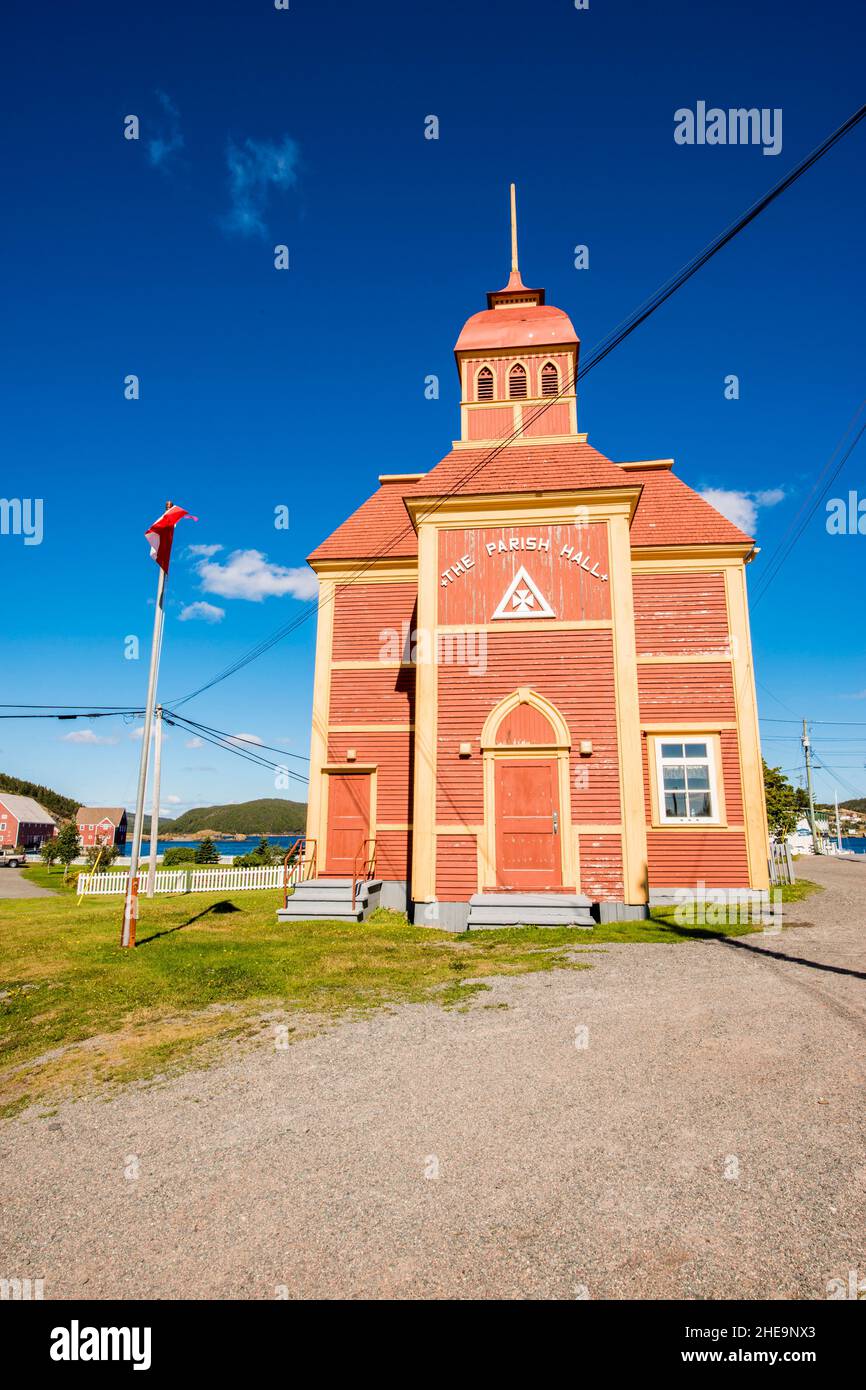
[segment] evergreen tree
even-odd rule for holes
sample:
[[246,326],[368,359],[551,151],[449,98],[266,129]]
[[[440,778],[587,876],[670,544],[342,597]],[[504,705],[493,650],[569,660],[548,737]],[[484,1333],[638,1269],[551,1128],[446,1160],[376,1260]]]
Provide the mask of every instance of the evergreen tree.
[[270,843],[266,836],[262,836],[257,847],[253,852],[257,862],[262,865],[269,865],[273,863],[273,851]]
[[219,854],[213,841],[210,836],[205,836],[202,841],[196,852],[195,858],[195,862],[199,864],[215,864],[219,863]]

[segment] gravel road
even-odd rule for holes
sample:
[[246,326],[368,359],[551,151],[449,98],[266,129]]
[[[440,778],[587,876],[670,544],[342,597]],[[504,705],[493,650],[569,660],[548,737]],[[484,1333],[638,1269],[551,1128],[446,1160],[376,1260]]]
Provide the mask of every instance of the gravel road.
[[828,890],[785,911],[803,927],[726,943],[599,947],[590,954],[594,969],[500,980],[466,1013],[409,1005],[362,1022],[345,1022],[280,1050],[270,1040],[226,1062],[150,1087],[129,1088],[114,1099],[67,1103],[49,1119],[30,1111],[0,1127],[2,1206],[0,1275],[45,1279],[45,1297],[304,1298],[825,1298],[828,1279],[866,1276],[866,1172],[862,1125],[866,864],[806,859],[799,869]]
[[42,898],[58,895],[51,890],[29,881],[23,877],[23,870],[16,868],[1,868],[0,873],[0,899]]

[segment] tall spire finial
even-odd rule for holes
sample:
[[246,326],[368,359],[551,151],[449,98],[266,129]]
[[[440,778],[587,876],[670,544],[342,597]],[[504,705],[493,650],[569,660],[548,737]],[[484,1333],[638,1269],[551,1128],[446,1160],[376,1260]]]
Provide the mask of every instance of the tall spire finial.
[[518,260],[517,222],[516,209],[516,190],[515,185],[512,181],[510,188],[511,233],[511,272],[519,272]]

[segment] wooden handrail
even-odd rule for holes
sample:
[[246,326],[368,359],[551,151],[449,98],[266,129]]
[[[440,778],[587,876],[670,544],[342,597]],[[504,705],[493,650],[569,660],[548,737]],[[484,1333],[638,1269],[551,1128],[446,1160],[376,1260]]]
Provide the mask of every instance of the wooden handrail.
[[315,839],[307,839],[302,836],[295,839],[288,848],[283,861],[283,881],[284,907],[287,906],[290,881],[295,885],[314,875],[317,855],[317,844]]
[[[362,841],[353,861],[352,888],[352,911],[355,912],[358,874],[359,867],[363,872],[364,878],[366,880],[373,878],[375,872],[376,840],[368,837]],[[367,846],[371,847],[367,853]]]

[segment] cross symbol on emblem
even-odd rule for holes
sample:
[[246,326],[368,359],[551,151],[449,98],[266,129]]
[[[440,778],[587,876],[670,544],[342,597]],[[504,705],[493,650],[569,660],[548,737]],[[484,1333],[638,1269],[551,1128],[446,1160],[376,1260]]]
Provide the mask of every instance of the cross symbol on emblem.
[[535,596],[528,588],[522,587],[516,590],[512,596],[512,608],[521,613],[535,607]]

